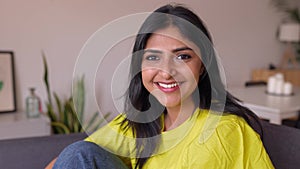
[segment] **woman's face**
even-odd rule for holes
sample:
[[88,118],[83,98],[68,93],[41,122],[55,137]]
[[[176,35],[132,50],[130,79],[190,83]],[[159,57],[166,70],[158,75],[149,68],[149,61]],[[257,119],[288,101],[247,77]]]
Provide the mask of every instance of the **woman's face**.
[[142,80],[143,84],[148,91],[157,98],[160,103],[168,108],[182,105],[186,101],[191,101],[193,92],[196,88],[198,83],[199,77],[202,72],[202,63],[200,59],[200,51],[198,47],[186,38],[182,36],[177,27],[168,27],[154,32],[148,40],[145,49],[142,61]]

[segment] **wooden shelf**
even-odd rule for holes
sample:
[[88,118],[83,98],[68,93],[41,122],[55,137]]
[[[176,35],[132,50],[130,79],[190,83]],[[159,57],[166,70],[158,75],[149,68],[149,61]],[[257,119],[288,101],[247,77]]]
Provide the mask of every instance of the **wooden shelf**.
[[296,86],[300,86],[300,69],[277,69],[273,70],[261,69],[256,69],[252,71],[251,80],[254,81],[263,81],[267,82],[268,78],[273,75],[277,73],[282,73],[284,76],[284,80],[290,82],[294,85]]

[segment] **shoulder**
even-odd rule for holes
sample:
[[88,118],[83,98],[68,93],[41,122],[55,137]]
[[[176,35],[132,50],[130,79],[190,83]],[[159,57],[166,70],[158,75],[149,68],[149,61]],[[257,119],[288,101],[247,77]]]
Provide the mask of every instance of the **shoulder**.
[[232,133],[232,136],[239,137],[241,137],[241,139],[244,139],[248,137],[251,137],[251,139],[260,139],[260,138],[259,134],[255,132],[253,128],[245,121],[245,119],[236,115],[224,113],[219,123],[216,128],[217,133],[218,132],[221,132],[225,134],[227,133],[229,137],[231,135],[228,133]]
[[243,131],[245,130],[249,130],[254,131],[245,120],[245,119],[239,116],[233,114],[227,113],[210,112],[206,112],[208,113],[207,118],[208,121],[212,121],[213,120],[216,124],[216,129],[229,130],[230,130],[234,129]]
[[223,113],[222,118],[221,118],[219,123],[218,128],[223,128],[227,126],[230,128],[234,129],[238,129],[242,131],[247,130],[249,130],[254,131],[245,120],[245,119],[236,115],[225,113]]
[[229,168],[273,168],[272,164],[265,150],[259,135],[248,124],[243,118],[236,115],[228,114],[224,113],[222,114],[206,113],[205,123],[200,136],[200,140],[197,140],[197,147],[201,148],[202,151],[207,149],[207,154],[211,154],[212,151],[218,152],[215,159],[218,159],[222,156],[226,160],[230,159],[234,161]]
[[250,127],[246,121],[243,118],[233,114],[228,113],[218,112],[206,110],[200,110],[198,118],[201,122],[202,123],[207,123],[211,126],[213,126],[217,128],[222,128],[226,126],[236,128],[245,128],[243,127],[248,126]]
[[253,145],[262,146],[260,137],[248,124],[243,118],[236,115],[229,114],[225,113],[221,114],[208,113],[202,131],[200,135],[200,144],[209,145],[213,147],[218,147],[228,150],[234,154],[239,154],[242,150],[247,149],[253,146]]
[[216,137],[221,141],[230,141],[232,140],[241,141],[241,142],[248,137],[252,140],[260,140],[260,138],[259,134],[255,132],[252,128],[243,118],[236,115],[231,114],[227,113],[220,113],[214,112],[204,111],[204,117],[202,114],[202,118],[201,122],[204,123],[203,126],[201,135],[202,139],[200,139],[204,142],[210,139],[210,137]]

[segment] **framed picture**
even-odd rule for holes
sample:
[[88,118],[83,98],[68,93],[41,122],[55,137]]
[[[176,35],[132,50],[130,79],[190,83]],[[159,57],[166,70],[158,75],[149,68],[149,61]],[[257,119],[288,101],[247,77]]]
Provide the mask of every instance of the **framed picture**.
[[12,112],[16,111],[16,103],[15,88],[14,69],[14,53],[11,51],[0,51],[0,112]]

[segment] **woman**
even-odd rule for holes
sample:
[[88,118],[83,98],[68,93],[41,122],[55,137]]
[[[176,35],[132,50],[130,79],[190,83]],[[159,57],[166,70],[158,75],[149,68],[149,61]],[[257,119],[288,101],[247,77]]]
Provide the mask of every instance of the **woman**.
[[62,152],[56,162],[54,168],[195,168],[274,168],[266,152],[260,139],[260,124],[258,118],[248,109],[238,104],[238,100],[227,92],[221,78],[216,56],[209,33],[198,16],[188,9],[179,5],[166,5],[154,11],[145,21],[141,27],[135,41],[130,71],[131,79],[125,103],[125,111],[106,126],[100,129],[83,141],[71,145]]

